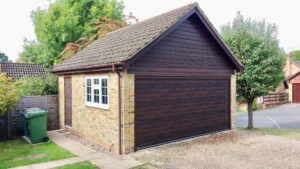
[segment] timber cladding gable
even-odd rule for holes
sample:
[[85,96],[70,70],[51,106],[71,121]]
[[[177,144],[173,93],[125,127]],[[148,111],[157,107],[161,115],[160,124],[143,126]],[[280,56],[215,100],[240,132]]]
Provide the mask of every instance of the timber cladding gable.
[[[61,128],[65,127],[65,99],[64,77],[71,77],[72,99],[72,125],[70,130],[75,133],[88,138],[115,152],[122,154],[157,145],[219,131],[233,129],[235,107],[236,81],[235,72],[243,71],[243,66],[223,42],[218,34],[196,3],[194,3],[177,9],[131,26],[113,32],[102,39],[98,40],[69,59],[54,67],[51,71],[59,75],[60,115]],[[105,104],[105,108],[101,108],[101,104]],[[112,46],[110,51],[105,50]],[[94,102],[88,105],[87,102]],[[125,44],[128,48],[123,48]]]

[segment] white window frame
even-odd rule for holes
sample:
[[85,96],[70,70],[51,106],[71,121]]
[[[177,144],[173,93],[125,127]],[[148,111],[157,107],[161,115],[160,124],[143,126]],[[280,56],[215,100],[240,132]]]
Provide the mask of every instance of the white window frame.
[[[96,76],[89,76],[85,77],[85,86],[84,84],[85,90],[85,105],[91,107],[99,108],[108,110],[109,108],[109,95],[108,90],[109,86],[108,75],[98,75]],[[106,79],[107,81],[107,104],[103,104],[102,101],[102,79]],[[90,79],[91,79],[91,102],[88,102],[87,99],[87,80]],[[95,103],[94,100],[94,89],[98,89],[99,91],[99,103]],[[99,85],[94,85],[94,79],[99,79]]]

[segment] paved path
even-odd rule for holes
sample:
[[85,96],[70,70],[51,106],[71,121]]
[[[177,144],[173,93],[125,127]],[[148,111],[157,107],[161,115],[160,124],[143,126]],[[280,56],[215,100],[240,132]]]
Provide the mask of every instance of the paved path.
[[[254,127],[278,128],[283,128],[300,129],[300,104],[295,104],[289,103],[291,104],[286,104],[273,108],[257,111],[254,112]],[[240,113],[242,114],[237,114],[236,119],[236,125],[239,127],[247,127],[248,121],[248,114],[246,113]]]
[[36,164],[25,166],[14,168],[17,169],[48,169],[61,166],[68,164],[72,164],[85,161],[88,161],[102,169],[128,169],[137,166],[142,165],[140,162],[136,161],[129,156],[126,155],[117,157],[118,156],[111,156],[107,154],[100,152],[98,152],[80,143],[75,141],[68,138],[56,131],[49,131],[48,134],[49,138],[55,143],[65,149],[69,151],[78,157],[69,158],[55,161],[52,161],[44,163]]

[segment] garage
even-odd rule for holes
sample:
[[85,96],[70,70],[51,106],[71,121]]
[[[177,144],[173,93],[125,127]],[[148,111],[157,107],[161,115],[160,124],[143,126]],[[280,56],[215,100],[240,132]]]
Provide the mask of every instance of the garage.
[[135,120],[135,135],[136,149],[140,149],[155,145],[192,137],[213,132],[231,129],[230,128],[230,79],[224,79],[217,80],[213,79],[178,79],[146,78],[136,78],[135,101],[136,105]]
[[293,84],[292,88],[293,92],[292,94],[293,98],[292,102],[295,103],[300,103],[300,83],[293,83],[292,86]]
[[[136,150],[220,131],[229,130],[235,126],[232,121],[234,117],[236,94],[236,73],[244,71],[244,67],[222,40],[218,33],[199,7],[197,3],[193,3],[168,12],[116,31],[111,32],[104,37],[97,40],[81,51],[53,68],[52,72],[60,75],[59,82],[60,98],[65,98],[64,77],[72,77],[72,127],[73,131],[98,142],[106,148],[119,154],[130,153]],[[65,99],[60,99],[61,127],[71,119],[65,119],[65,109]]]

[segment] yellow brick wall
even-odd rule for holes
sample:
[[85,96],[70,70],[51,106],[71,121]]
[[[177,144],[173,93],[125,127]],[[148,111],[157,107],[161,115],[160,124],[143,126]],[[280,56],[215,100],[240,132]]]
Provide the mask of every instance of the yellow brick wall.
[[123,121],[122,142],[123,145],[122,150],[125,153],[129,153],[134,151],[134,93],[135,87],[134,89],[135,80],[134,82],[135,79],[133,74],[127,74],[126,71],[122,74],[122,80],[121,84],[122,88],[122,117]]
[[231,75],[231,127],[233,130],[236,126],[235,125],[236,107],[236,75],[234,74],[235,75]]
[[289,57],[288,59],[287,57],[286,62],[286,63],[283,69],[285,73],[285,77],[292,75],[300,71],[300,67],[295,65],[295,63],[291,62]]
[[[90,75],[80,74],[71,76],[72,80],[72,126],[71,130],[81,135],[91,139],[99,143],[105,147],[110,149],[116,152],[118,151],[118,77],[116,73],[108,73],[109,110],[98,108],[89,107],[85,105],[85,77]],[[59,76],[59,85],[60,107],[60,122],[62,127],[64,127],[64,99],[63,92],[64,94],[63,80],[63,76]],[[91,76],[95,76],[98,74],[94,74]]]
[[292,86],[293,86],[290,82],[288,85],[288,98],[289,102],[292,102],[292,92],[293,94],[292,90],[293,92]]
[[59,124],[60,128],[64,128],[65,111],[65,106],[64,91],[64,76],[59,76],[58,80],[59,98]]
[[293,63],[291,65],[291,75],[293,75],[298,72],[300,71],[300,68]]

